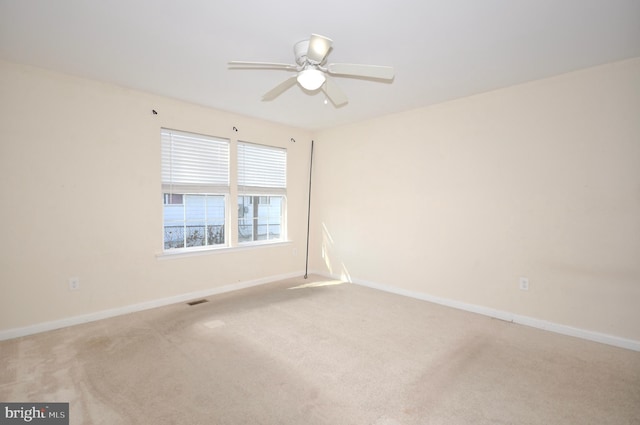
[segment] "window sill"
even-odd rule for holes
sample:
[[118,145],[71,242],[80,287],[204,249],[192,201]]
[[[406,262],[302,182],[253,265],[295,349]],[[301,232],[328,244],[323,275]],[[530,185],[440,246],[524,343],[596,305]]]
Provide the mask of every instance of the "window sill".
[[164,251],[156,254],[156,258],[159,260],[165,260],[181,258],[217,254],[258,249],[291,245],[293,241],[279,241],[277,242],[262,242],[244,243],[240,245],[231,247],[221,247],[186,250]]

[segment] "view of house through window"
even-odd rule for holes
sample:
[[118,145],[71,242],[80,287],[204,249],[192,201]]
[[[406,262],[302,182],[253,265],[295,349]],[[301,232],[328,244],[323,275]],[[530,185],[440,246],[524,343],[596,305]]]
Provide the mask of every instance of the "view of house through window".
[[[225,241],[225,195],[194,194],[178,194],[183,201],[182,204],[164,202],[164,249],[184,248],[220,245],[224,245]],[[166,199],[176,198],[176,194],[164,194]]]
[[238,242],[259,241],[277,239],[281,238],[283,196],[238,196]]

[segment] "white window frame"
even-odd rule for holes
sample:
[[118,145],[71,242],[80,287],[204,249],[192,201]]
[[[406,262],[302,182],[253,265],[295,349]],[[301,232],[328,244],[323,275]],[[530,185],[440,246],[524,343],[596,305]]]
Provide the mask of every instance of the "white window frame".
[[[268,198],[277,197],[281,197],[279,220],[279,225],[280,230],[278,238],[271,238],[256,240],[240,241],[240,220],[246,217],[241,217],[238,213],[237,222],[238,244],[240,246],[279,243],[287,240],[286,233],[286,196],[282,195],[277,195],[251,194],[247,193],[241,194],[239,193],[237,198],[239,203],[241,197],[259,198],[258,207],[259,209],[261,204],[270,208],[271,203],[262,203],[260,198],[266,197]],[[256,220],[260,216],[256,217],[252,216],[251,220]],[[269,223],[267,223],[267,230],[269,227]],[[254,207],[253,203],[250,204]]]
[[238,246],[257,245],[279,243],[287,240],[287,153],[286,148],[276,147],[244,141],[237,141],[237,161],[238,179],[237,184],[238,190],[236,204],[238,204],[240,197],[247,196],[278,196],[282,197],[280,216],[280,237],[275,239],[239,241],[240,217],[237,217],[237,225],[235,231],[238,238]]
[[[179,208],[183,214],[183,218],[172,222],[163,221],[163,248],[166,253],[175,253],[196,251],[200,250],[221,249],[225,248],[229,246],[228,240],[229,234],[228,227],[228,210],[229,196],[222,194],[200,193],[184,193],[183,196],[183,204],[164,204],[163,208],[167,207],[174,208]],[[201,223],[193,224],[195,219],[190,219],[186,217],[186,211],[189,206],[190,200],[193,196],[214,197],[222,197],[224,206],[222,212],[223,216],[220,224],[214,224],[221,218],[214,215],[209,215],[207,211],[208,207],[206,199],[204,201],[204,217]],[[166,238],[167,227],[182,227],[182,237],[183,247],[165,248],[168,242]],[[205,241],[203,245],[188,246],[189,234],[188,229],[195,227],[204,227],[204,232],[201,238]],[[221,226],[223,233],[222,235],[223,243],[215,243],[209,244],[209,226]],[[217,233],[212,236],[216,239]],[[163,211],[165,217],[167,212]]]
[[[162,128],[161,133],[162,161],[162,179],[163,207],[162,245],[164,254],[170,254],[194,252],[208,250],[224,249],[230,246],[229,235],[230,163],[230,140],[228,139]],[[200,195],[223,196],[224,204],[224,243],[218,244],[187,247],[173,248],[166,248],[165,231],[165,194]],[[207,223],[205,218],[205,239],[207,236]],[[185,229],[187,221],[185,216]]]

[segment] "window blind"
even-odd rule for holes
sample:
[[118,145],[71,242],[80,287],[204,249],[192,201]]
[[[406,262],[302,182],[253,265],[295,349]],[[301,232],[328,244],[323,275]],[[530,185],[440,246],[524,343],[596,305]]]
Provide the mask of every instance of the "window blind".
[[238,142],[238,191],[242,194],[261,194],[286,195],[286,171],[287,153],[286,149],[267,146],[245,142]]
[[162,184],[164,192],[173,193],[229,193],[229,140],[166,129],[161,129],[162,155]]

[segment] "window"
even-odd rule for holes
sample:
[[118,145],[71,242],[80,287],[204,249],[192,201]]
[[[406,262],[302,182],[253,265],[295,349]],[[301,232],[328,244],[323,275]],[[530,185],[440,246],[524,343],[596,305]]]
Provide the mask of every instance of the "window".
[[243,243],[259,241],[280,240],[285,238],[284,217],[286,197],[286,149],[272,147],[244,142],[238,142],[238,242]]
[[164,246],[165,250],[169,249],[201,247],[220,245],[225,245],[225,195],[199,194],[184,194],[182,198],[186,201],[182,204],[169,204],[164,206]]
[[281,239],[282,221],[282,207],[283,197],[279,196],[239,196],[238,199],[238,242],[243,242]]
[[162,129],[161,133],[162,149],[162,169],[164,249],[169,250],[179,249],[184,250],[226,245],[225,223],[229,188],[229,140],[172,130]]

